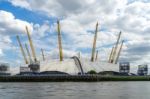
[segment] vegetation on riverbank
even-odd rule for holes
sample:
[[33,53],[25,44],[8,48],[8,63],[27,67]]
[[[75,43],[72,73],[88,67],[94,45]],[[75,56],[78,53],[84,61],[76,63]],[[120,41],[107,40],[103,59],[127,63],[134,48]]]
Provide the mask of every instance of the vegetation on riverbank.
[[1,76],[0,78],[0,82],[93,82],[108,81],[150,81],[150,76],[108,76],[96,75],[92,74],[94,75],[64,75],[66,76],[62,75],[64,76],[59,75],[55,76],[54,75],[52,76]]

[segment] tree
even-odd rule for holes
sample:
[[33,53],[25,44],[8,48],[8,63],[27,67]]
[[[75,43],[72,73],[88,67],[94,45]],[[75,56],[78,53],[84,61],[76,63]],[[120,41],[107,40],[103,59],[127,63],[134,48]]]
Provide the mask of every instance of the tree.
[[96,74],[98,73],[94,70],[91,70],[86,73],[90,74]]

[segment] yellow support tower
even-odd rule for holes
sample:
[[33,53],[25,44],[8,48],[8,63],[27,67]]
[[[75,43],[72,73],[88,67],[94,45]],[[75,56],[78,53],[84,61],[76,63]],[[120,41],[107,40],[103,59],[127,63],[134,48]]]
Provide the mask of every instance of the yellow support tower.
[[34,48],[30,34],[27,26],[26,25],[26,30],[29,41],[32,53],[33,57],[35,62],[37,62],[37,60]]
[[95,61],[97,61],[98,57],[98,51],[97,49],[96,54]]
[[33,62],[31,56],[29,49],[26,43],[25,46],[29,59],[30,63],[32,63]]
[[113,46],[109,57],[108,63],[109,62],[110,64],[112,57],[112,55],[114,51],[114,47]]
[[119,42],[121,35],[121,31],[120,31],[116,44],[114,48],[114,51],[112,55],[111,63],[114,63],[115,57],[116,55],[116,51],[118,47]]
[[62,46],[61,37],[60,26],[59,19],[57,22],[57,27],[58,37],[58,41],[59,51],[60,61],[63,61],[63,55]]
[[43,61],[45,61],[45,58],[44,51],[41,47],[41,50]]
[[121,51],[123,46],[124,40],[122,40],[122,44],[121,42],[120,48],[118,52],[118,54],[115,61],[115,63],[116,65],[118,61],[120,56]]
[[19,36],[18,35],[16,36],[21,50],[22,54],[24,58],[25,63],[28,64],[28,59],[27,61],[26,55],[21,43]]
[[78,57],[80,60],[81,56],[81,52],[78,52]]
[[97,37],[98,27],[98,23],[97,21],[96,27],[94,39],[93,44],[93,46],[91,58],[91,62],[95,62],[94,61],[95,57],[94,59],[95,54],[96,44]]

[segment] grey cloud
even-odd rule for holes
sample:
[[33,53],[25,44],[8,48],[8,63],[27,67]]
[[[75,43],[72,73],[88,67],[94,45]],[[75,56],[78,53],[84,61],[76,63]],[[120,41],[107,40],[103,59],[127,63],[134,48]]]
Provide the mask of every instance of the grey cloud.
[[[128,59],[133,62],[140,60],[145,60],[145,55],[149,54],[149,50],[150,46],[148,41],[150,36],[149,31],[150,20],[148,20],[149,18],[149,8],[150,4],[142,2],[137,2],[137,1],[127,4],[127,0],[91,0],[81,0],[48,0],[50,1],[44,0],[46,1],[38,0],[30,0],[26,1],[28,2],[32,11],[36,11],[38,13],[42,13],[48,16],[62,17],[65,16],[61,23],[62,27],[63,34],[68,39],[64,39],[67,41],[63,41],[64,45],[65,48],[70,49],[77,49],[81,47],[86,48],[84,49],[91,47],[91,44],[93,36],[89,33],[86,31],[90,30],[94,31],[96,21],[100,21],[100,28],[104,28],[108,29],[102,32],[100,31],[98,43],[98,47],[103,45],[104,44],[108,45],[109,44],[113,42],[114,43],[116,39],[115,33],[118,33],[121,29],[124,35],[123,39],[134,41],[132,45],[125,45],[126,48],[122,53],[121,59],[127,60]],[[21,5],[17,5],[12,2],[15,0],[11,0],[12,4],[13,4],[20,7],[26,7]],[[110,31],[111,35],[105,35],[103,34]],[[103,54],[106,50],[108,54],[108,49],[106,46],[105,49],[107,49],[102,52]],[[144,38],[146,43],[141,43]],[[50,42],[56,42],[54,38],[52,36],[53,40],[53,41]],[[56,26],[53,26],[54,30],[56,29]],[[46,32],[44,30],[44,28],[42,32]],[[72,42],[68,40],[73,40],[73,42]],[[119,13],[118,15],[118,11],[119,9]],[[73,48],[71,47],[73,46],[75,47]]]

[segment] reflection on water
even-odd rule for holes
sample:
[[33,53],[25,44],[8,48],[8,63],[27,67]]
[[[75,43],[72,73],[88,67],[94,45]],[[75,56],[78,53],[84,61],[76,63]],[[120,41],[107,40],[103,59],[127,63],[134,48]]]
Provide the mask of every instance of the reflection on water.
[[150,99],[150,82],[104,82],[90,83],[86,83],[78,82],[80,83],[68,82],[57,82],[55,83],[0,83],[0,99]]

